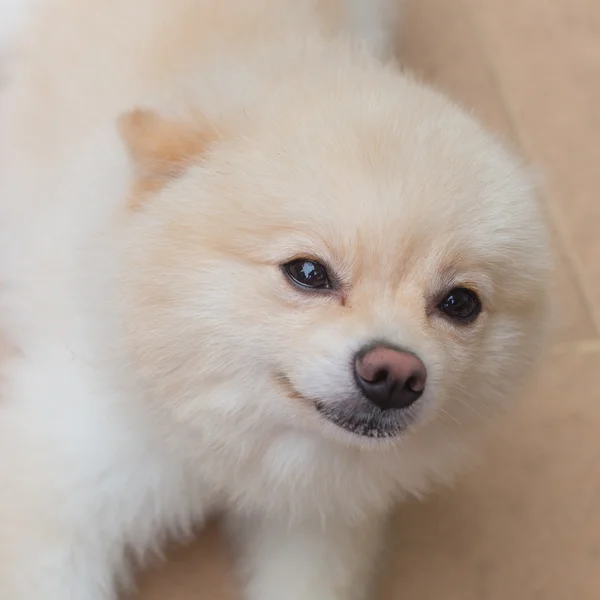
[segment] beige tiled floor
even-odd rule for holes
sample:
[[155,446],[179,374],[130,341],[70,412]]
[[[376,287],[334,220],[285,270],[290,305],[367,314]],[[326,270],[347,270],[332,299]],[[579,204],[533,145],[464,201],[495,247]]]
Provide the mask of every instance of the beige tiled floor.
[[[484,452],[485,465],[468,475],[455,490],[401,508],[395,521],[394,546],[380,599],[443,600],[590,600],[600,598],[600,323],[600,0],[409,0],[399,49],[408,66],[478,115],[538,167],[545,181],[544,198],[553,229],[558,261],[556,294],[558,299],[556,344],[552,355],[519,412],[509,419]],[[205,535],[194,547],[175,552],[165,567],[144,576],[140,600],[191,600],[198,597],[222,600],[234,598],[224,556],[217,538]]]

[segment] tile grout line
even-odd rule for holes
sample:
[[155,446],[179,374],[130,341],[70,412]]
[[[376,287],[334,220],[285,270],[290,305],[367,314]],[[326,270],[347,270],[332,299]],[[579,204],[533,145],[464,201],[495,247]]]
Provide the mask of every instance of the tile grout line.
[[[584,304],[589,313],[594,329],[594,334],[600,335],[600,307],[597,308],[593,297],[583,283],[585,279],[583,268],[572,245],[570,238],[562,225],[563,221],[551,191],[544,186],[543,193],[547,201],[546,204],[549,217],[552,221],[564,250],[564,257],[572,272],[580,292]],[[528,146],[520,129],[516,123],[495,65],[491,58],[483,39],[479,27],[477,27],[471,10],[465,5],[465,1],[461,0],[466,19],[468,19],[483,56],[485,67],[498,95],[509,129],[516,144],[524,154],[530,154],[525,150]]]

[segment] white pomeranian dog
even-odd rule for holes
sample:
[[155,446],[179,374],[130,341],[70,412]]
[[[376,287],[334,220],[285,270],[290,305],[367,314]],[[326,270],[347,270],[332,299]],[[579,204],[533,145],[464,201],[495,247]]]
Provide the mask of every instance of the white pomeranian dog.
[[5,600],[113,600],[131,564],[216,513],[223,514],[238,557],[240,583],[246,600],[366,600],[388,512],[400,498],[452,478],[493,416],[511,406],[544,343],[550,263],[543,224],[526,169],[453,103],[402,74],[388,58],[393,2],[365,0],[39,0],[14,39],[0,103],[0,328],[2,335],[0,414],[0,599]]

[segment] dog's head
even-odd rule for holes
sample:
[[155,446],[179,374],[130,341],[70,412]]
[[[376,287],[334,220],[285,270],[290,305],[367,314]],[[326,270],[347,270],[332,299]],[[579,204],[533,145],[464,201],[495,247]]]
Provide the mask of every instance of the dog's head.
[[517,163],[467,116],[434,93],[389,73],[356,89],[339,82],[328,94],[306,89],[300,98],[283,94],[267,100],[241,124],[219,126],[195,117],[176,119],[138,110],[122,118],[121,129],[136,168],[130,208],[125,284],[129,309],[126,318],[133,366],[158,404],[181,422],[202,428],[220,419],[227,427],[295,430],[337,443],[374,447],[410,436],[444,421],[450,427],[484,420],[515,394],[538,353],[546,315],[548,261],[544,228],[526,176]]

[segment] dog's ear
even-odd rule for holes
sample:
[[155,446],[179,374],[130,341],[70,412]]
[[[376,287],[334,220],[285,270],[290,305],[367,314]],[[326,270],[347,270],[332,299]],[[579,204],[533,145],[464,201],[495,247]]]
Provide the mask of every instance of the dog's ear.
[[201,156],[216,138],[214,130],[193,121],[177,121],[164,118],[150,110],[136,109],[121,116],[118,123],[119,130],[136,171],[136,181],[130,203],[133,208],[137,207],[148,193],[157,191],[177,176]]

